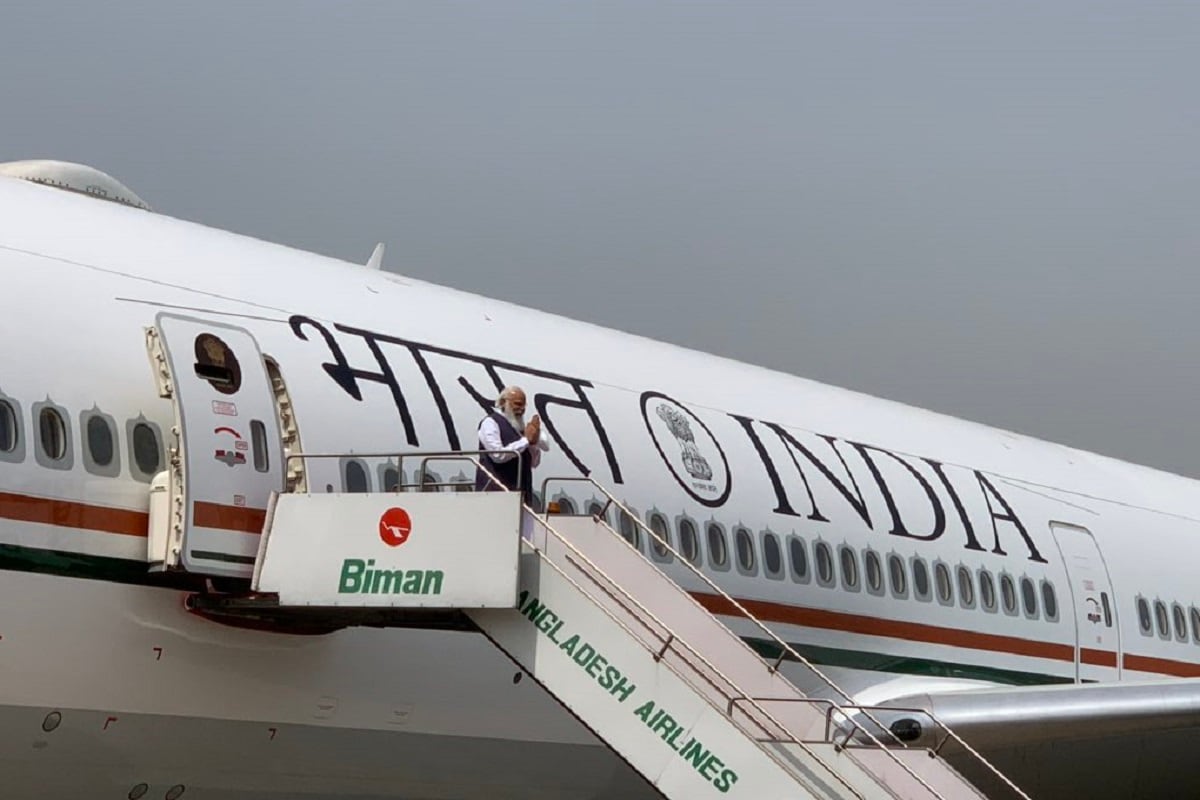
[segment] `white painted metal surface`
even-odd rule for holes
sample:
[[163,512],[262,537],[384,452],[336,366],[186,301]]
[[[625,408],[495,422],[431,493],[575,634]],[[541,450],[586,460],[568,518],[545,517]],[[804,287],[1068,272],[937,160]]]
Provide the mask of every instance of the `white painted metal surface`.
[[931,760],[923,749],[899,756],[891,752],[836,748],[826,739],[826,704],[812,704],[691,597],[605,525],[587,517],[551,517],[552,528],[543,527],[522,559],[518,610],[473,612],[469,615],[491,640],[520,664],[665,795],[672,798],[732,797],[899,798],[980,798],[979,793],[942,762]]
[[224,323],[160,313],[155,326],[168,362],[182,461],[183,528],[181,541],[173,542],[166,563],[204,574],[248,577],[253,568],[270,493],[283,489],[283,458],[274,395],[257,342],[248,331]]
[[0,163],[0,176],[11,177],[122,204],[144,210],[150,210],[148,205],[126,186],[111,176],[87,165],[56,160],[37,159]]
[[506,492],[464,493],[284,494],[274,497],[254,574],[255,591],[278,593],[281,605],[373,608],[386,607],[453,608],[514,608],[517,594],[520,496]]
[[[284,368],[307,449],[339,451],[469,446],[482,412],[474,390],[486,399],[496,381],[522,383],[554,428],[544,472],[588,471],[619,488],[621,500],[641,513],[662,512],[676,536],[680,520],[720,526],[732,557],[734,526],[745,525],[761,548],[769,531],[814,553],[814,543],[954,565],[1051,581],[1066,605],[1067,567],[1057,553],[1049,520],[1088,525],[1109,568],[1121,637],[1121,680],[1174,677],[1177,690],[1200,672],[1200,634],[1185,641],[1140,632],[1134,606],[1138,595],[1200,609],[1193,559],[1200,523],[1192,480],[484,298],[6,177],[0,180],[1,254],[9,302],[0,321],[5,342],[0,394],[14,403],[22,443],[0,458],[1,540],[17,562],[5,570],[1,706],[77,707],[126,719],[134,712],[219,721],[217,738],[238,718],[272,721],[303,714],[311,697],[340,696],[337,719],[312,718],[322,735],[319,746],[271,763],[270,786],[293,796],[301,787],[286,775],[344,775],[336,727],[370,733],[371,747],[400,759],[376,715],[402,685],[445,727],[420,728],[428,735],[486,730],[534,754],[517,796],[550,796],[548,771],[565,742],[587,741],[553,703],[537,705],[486,658],[493,649],[479,640],[450,675],[447,658],[416,660],[430,644],[413,633],[366,631],[308,640],[312,661],[270,653],[286,635],[230,629],[185,615],[177,591],[128,587],[145,566],[148,480],[167,464],[133,472],[132,427],[150,424],[169,448],[173,411],[148,380],[141,333],[161,309],[236,321]],[[1049,681],[1075,678],[1075,630],[1064,610],[1058,622],[870,591],[797,575],[790,556],[777,574],[712,564],[707,548],[702,565],[732,596],[780,611],[771,624],[789,643],[868,656],[875,672],[846,670],[878,699],[946,688],[947,678],[889,673],[893,664],[997,672]],[[1027,749],[1038,693],[1019,685],[986,732],[987,743],[1032,795],[1123,799],[1136,794],[1184,797],[1200,794],[1193,772],[1176,768],[1197,725],[1190,693],[1165,693],[1145,732],[1131,735],[1118,703],[1087,693],[1091,719],[1073,743]],[[34,751],[26,738],[10,751],[86,795],[108,779],[136,783],[171,737],[138,737],[117,763],[98,726],[89,752],[105,754],[85,770],[57,746]],[[80,414],[92,408],[117,420],[119,476],[105,478],[85,468]],[[66,410],[75,460],[48,465],[36,459],[37,403],[47,400]],[[626,797],[600,780],[579,778],[562,797]],[[703,467],[663,421],[672,407],[689,423]],[[444,770],[427,796],[463,798],[459,771]],[[313,465],[312,490],[343,486],[337,464]],[[394,663],[397,681],[384,686],[355,667]],[[5,786],[7,798],[45,797],[35,779]],[[972,695],[940,695],[970,708],[951,725],[990,709]],[[466,762],[463,748],[444,744],[438,751],[448,764]],[[378,486],[386,463],[367,459],[363,468]],[[256,800],[241,777],[220,785]],[[1111,725],[1102,747],[1083,734]],[[157,661],[168,610],[171,644]],[[481,795],[493,795],[491,778],[472,783]],[[202,777],[226,782],[226,764]],[[494,707],[510,690],[516,699],[501,712]],[[37,595],[16,591],[36,576]]]
[[1111,581],[1102,557],[1091,533],[1083,527],[1052,522],[1051,528],[1063,558],[1069,581],[1070,597],[1073,608],[1062,609],[1060,613],[1069,617],[1073,616],[1077,634],[1076,651],[1077,680],[1084,682],[1117,680],[1120,675],[1118,610],[1115,605]]

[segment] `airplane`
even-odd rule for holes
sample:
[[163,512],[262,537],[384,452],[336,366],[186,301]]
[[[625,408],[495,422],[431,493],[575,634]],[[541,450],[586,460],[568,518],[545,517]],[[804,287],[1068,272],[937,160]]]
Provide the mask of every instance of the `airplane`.
[[[476,450],[476,428],[502,386],[521,385],[554,445],[540,465],[536,503],[561,515],[597,514],[811,696],[838,699],[804,662],[812,662],[858,704],[887,708],[892,732],[926,743],[919,707],[933,712],[1034,798],[1179,797],[1200,794],[1200,776],[1185,767],[1200,715],[1200,594],[1189,557],[1200,529],[1194,480],[379,270],[382,249],[360,266],[171,218],[102,172],[60,161],[0,164],[3,359],[0,378],[0,778],[4,797],[329,798],[629,798],[657,796],[655,791],[479,633],[456,629],[240,625],[199,612],[189,598],[245,592],[270,494],[298,479],[289,452],[337,454],[305,467],[309,492],[381,492],[424,481],[435,491],[468,490],[475,475],[460,462],[433,463],[419,475],[390,453]],[[185,442],[198,526],[212,546],[182,565],[155,534],[163,478]],[[201,410],[227,425],[186,424],[160,390],[164,359],[178,359],[228,399]],[[767,623],[789,651],[746,623],[700,574]],[[630,513],[618,512],[585,483],[552,480],[583,475],[610,489]],[[988,776],[950,754],[951,763],[990,794]]]

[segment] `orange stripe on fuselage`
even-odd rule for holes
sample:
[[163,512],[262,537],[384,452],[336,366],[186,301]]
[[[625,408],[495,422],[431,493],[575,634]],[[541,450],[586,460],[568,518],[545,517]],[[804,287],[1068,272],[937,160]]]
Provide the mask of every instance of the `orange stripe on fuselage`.
[[[738,599],[740,604],[761,620],[829,630],[1042,658],[1070,663],[1074,660],[1074,647],[1067,645],[1027,640],[1014,637],[795,606],[759,600]],[[144,538],[148,535],[149,515],[145,512],[114,508],[66,500],[0,492],[0,518],[81,530]],[[260,534],[265,522],[265,510],[199,502],[194,505],[194,523],[208,527]],[[1124,669],[1183,677],[1200,677],[1200,663],[1131,654],[1125,654],[1122,661]],[[741,617],[740,613],[722,596],[704,593],[692,593],[696,600],[713,614],[729,617]],[[1115,652],[1082,648],[1080,655],[1082,663],[1116,668],[1117,656]]]
[[193,504],[193,513],[192,522],[194,526],[257,534],[261,534],[265,523],[266,511],[261,509],[231,506],[207,502],[198,501]]
[[[1015,637],[968,631],[925,624],[891,620],[833,611],[792,606],[765,601],[738,599],[738,603],[760,620],[837,631],[936,644],[941,644],[1008,654],[1029,656],[1070,663],[1074,661],[1074,646],[1042,642]],[[1122,662],[1124,669],[1182,677],[1200,677],[1200,663],[1125,653]],[[720,595],[694,592],[693,597],[712,614],[738,618],[744,616]],[[1081,647],[1080,658],[1083,664],[1117,668],[1117,652]]]
[[[101,506],[74,501],[10,493],[0,493],[0,518],[51,525],[61,527],[145,538],[148,534],[149,514],[145,512]],[[193,523],[197,526],[257,534],[262,532],[266,514],[266,510],[231,506],[197,501],[194,505]]]
[[1099,650],[1086,648],[1080,648],[1080,659],[1082,663],[1090,665],[1115,668],[1117,667],[1117,654],[1112,651]]
[[1200,664],[1146,656],[1127,654],[1123,658],[1123,665],[1125,669],[1160,674],[1167,674],[1182,677],[1200,677]]
[[144,538],[148,536],[149,515],[145,512],[120,509],[64,500],[0,492],[0,517],[13,520],[51,525],[55,526]]
[[[827,610],[799,607],[758,600],[739,600],[742,606],[762,621],[780,623],[935,644],[939,644],[1068,662],[1074,662],[1075,648],[1071,645],[1052,643],[911,622],[900,621]],[[693,597],[712,613],[725,616],[740,617],[740,613],[722,596],[704,593],[693,593]]]

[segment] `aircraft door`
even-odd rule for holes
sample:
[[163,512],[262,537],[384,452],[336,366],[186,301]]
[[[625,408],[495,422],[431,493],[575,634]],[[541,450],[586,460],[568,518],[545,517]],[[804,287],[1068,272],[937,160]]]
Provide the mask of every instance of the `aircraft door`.
[[170,468],[171,530],[163,540],[164,553],[150,555],[152,563],[161,561],[163,568],[180,567],[195,573],[218,576],[251,577],[271,492],[283,490],[285,468],[274,393],[258,343],[247,330],[223,323],[163,313],[156,318],[156,326],[148,331],[148,346],[159,380],[160,393],[173,399],[176,414],[177,448]]
[[1077,680],[1083,682],[1116,680],[1120,673],[1120,647],[1117,609],[1107,568],[1095,539],[1087,529],[1070,524],[1051,522],[1051,529],[1065,565],[1068,577],[1076,631],[1076,668]]

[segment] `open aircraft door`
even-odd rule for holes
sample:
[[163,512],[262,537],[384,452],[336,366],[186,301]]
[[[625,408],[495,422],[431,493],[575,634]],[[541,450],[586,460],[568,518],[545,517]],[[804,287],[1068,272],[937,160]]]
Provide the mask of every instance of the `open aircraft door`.
[[1079,526],[1051,521],[1050,526],[1066,567],[1073,609],[1069,609],[1064,613],[1073,613],[1076,631],[1076,661],[1077,679],[1082,682],[1113,681],[1120,679],[1120,646],[1118,621],[1110,577],[1098,546],[1090,531]]
[[151,504],[150,561],[153,569],[181,568],[199,574],[248,578],[252,575],[270,494],[283,489],[285,468],[275,397],[264,360],[255,338],[246,330],[223,323],[163,313],[147,331],[147,344],[161,395],[173,400],[176,421],[167,474],[156,481]]

